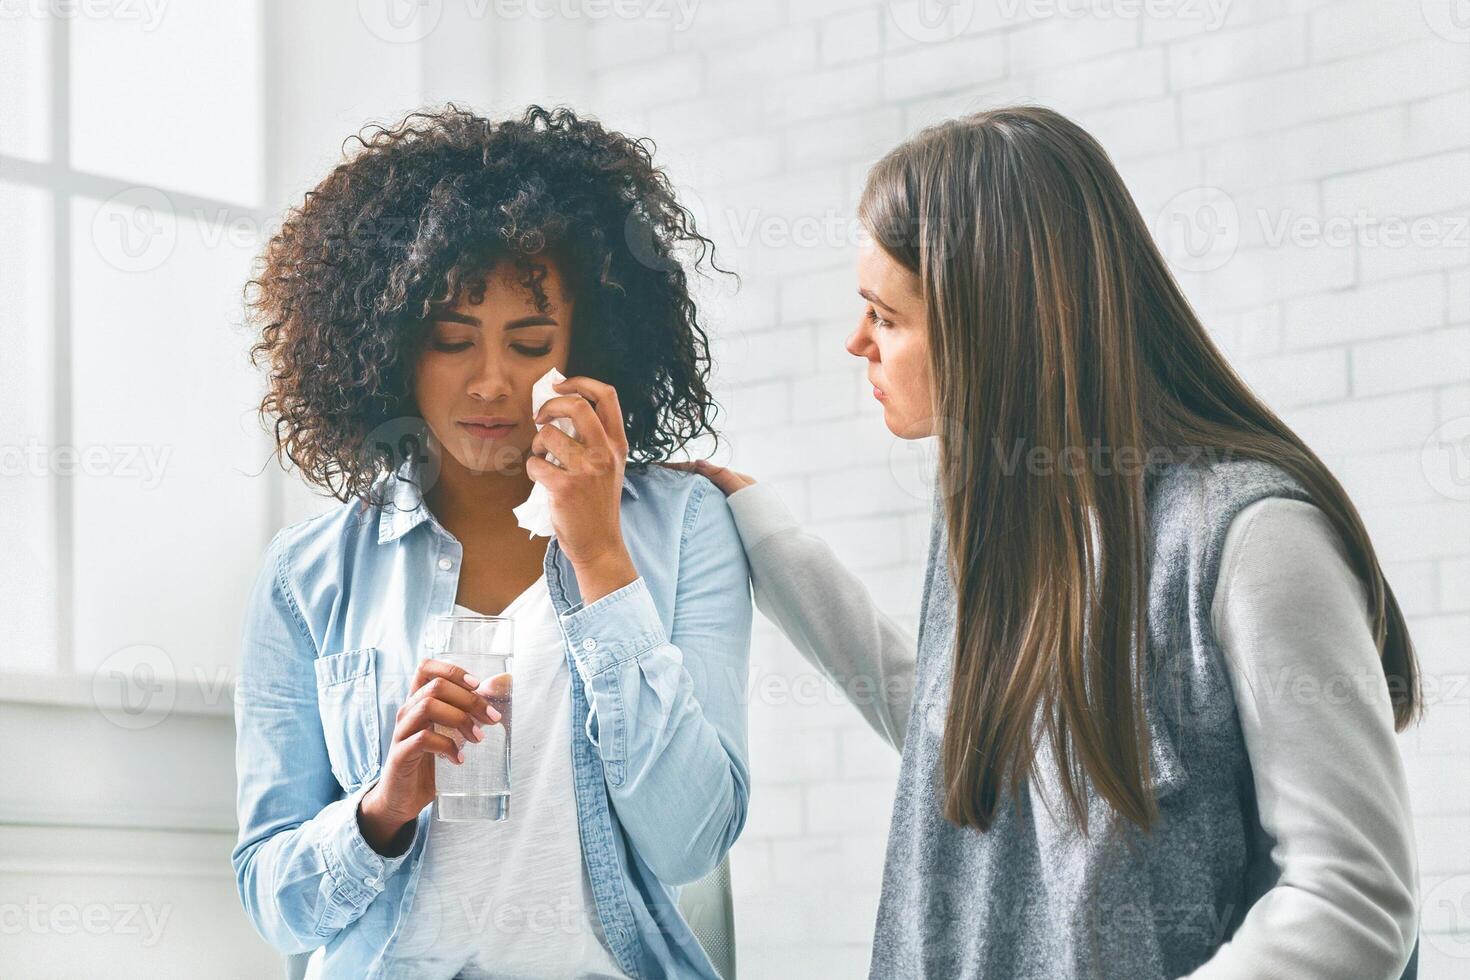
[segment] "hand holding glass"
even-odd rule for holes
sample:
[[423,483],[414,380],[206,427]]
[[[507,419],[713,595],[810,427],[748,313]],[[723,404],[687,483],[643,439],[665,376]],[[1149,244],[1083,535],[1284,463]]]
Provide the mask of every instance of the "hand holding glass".
[[511,764],[513,639],[514,621],[508,617],[451,615],[436,617],[438,650],[432,656],[458,667],[481,681],[477,690],[500,715],[500,723],[484,727],[484,741],[467,742],[455,727],[436,724],[434,729],[460,743],[461,764],[442,757],[435,757],[435,819],[446,821],[479,820],[506,820],[510,814]]

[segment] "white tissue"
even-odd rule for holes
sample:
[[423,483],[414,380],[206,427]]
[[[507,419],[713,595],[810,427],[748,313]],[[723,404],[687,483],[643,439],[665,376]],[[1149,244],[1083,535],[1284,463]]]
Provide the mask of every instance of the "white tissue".
[[[547,487],[535,482],[527,500],[513,509],[519,526],[529,531],[531,536],[549,536],[553,533]],[[531,410],[533,417],[539,412],[546,401],[561,394],[554,389],[555,384],[566,379],[556,368],[551,368],[533,385]],[[577,438],[576,429],[569,418],[559,417],[549,422],[573,438]],[[544,458],[555,465],[560,465],[560,461],[549,451]],[[537,427],[538,433],[544,425],[538,423]]]

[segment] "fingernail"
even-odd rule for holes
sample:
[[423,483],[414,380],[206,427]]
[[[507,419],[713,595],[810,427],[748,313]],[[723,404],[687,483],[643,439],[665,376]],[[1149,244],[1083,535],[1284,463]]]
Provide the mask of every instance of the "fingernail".
[[463,679],[464,683],[472,687],[478,686],[481,680],[475,675],[466,672]]
[[472,726],[472,736],[475,742],[479,742],[483,740],[484,736],[483,730],[480,725]]
[[501,719],[502,715],[494,706],[487,705],[487,712],[492,722],[497,722]]

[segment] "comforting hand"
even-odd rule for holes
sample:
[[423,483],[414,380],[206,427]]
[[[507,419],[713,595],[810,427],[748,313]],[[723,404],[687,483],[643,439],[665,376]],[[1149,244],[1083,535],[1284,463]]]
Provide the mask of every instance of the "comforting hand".
[[[575,569],[585,604],[634,581],[638,577],[621,534],[621,492],[628,446],[617,394],[613,387],[585,376],[574,376],[556,384],[556,390],[568,394],[547,400],[534,420],[542,427],[533,441],[526,467],[528,477],[547,488],[552,525],[561,548]],[[561,417],[570,419],[578,435],[575,439],[548,422]],[[559,466],[543,458],[549,452],[559,460]]]
[[738,490],[757,482],[753,477],[712,463],[706,459],[690,462],[672,462],[660,464],[667,467],[697,473],[710,479],[723,494],[727,497]]

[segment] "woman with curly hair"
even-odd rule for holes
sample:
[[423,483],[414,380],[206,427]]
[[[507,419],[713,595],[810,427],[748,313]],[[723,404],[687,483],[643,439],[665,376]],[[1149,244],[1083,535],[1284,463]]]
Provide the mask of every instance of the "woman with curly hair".
[[[713,966],[677,910],[678,887],[715,869],[744,827],[749,792],[744,702],[751,620],[748,568],[726,500],[706,478],[652,465],[709,430],[708,350],[680,257],[688,249],[697,268],[708,248],[643,144],[562,109],[496,122],[449,106],[358,137],[359,148],[308,194],[269,243],[249,304],[262,333],[251,355],[271,368],[261,413],[273,418],[277,452],[343,505],[279,531],[270,543],[248,604],[236,704],[239,837],[232,855],[241,900],[260,934],[285,953],[324,947],[326,976],[716,977]],[[515,621],[516,815],[505,822],[433,820],[435,757],[463,762],[462,746],[502,719],[488,699],[491,683],[433,656],[428,624],[449,612],[503,616]],[[538,483],[547,495],[552,533],[527,535],[513,512]],[[554,369],[569,376],[533,418],[532,386]],[[547,422],[569,419],[576,437]]]

